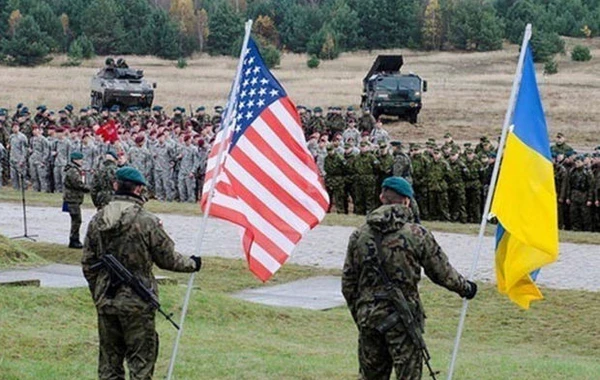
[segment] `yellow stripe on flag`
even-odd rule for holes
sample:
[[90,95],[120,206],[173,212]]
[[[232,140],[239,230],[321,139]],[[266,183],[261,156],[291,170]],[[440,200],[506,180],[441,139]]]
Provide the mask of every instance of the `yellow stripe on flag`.
[[522,142],[514,133],[509,132],[492,207],[492,211],[506,231],[498,244],[496,258],[496,267],[499,291],[508,295],[510,299],[525,309],[529,308],[529,303],[533,300],[542,298],[541,293],[530,277],[531,272],[556,260],[558,256],[558,236],[556,198],[552,162]]

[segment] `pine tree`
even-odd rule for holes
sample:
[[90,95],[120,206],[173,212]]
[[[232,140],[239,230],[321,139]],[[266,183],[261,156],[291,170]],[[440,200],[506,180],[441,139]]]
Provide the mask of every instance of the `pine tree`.
[[127,45],[126,37],[121,13],[115,0],[92,0],[90,4],[83,14],[83,30],[87,36],[91,39],[97,53],[101,55],[110,54],[118,54],[127,49],[122,48]]
[[14,26],[14,31],[12,38],[2,41],[2,47],[3,53],[7,56],[6,60],[10,64],[14,65],[31,66],[39,65],[48,61],[47,55],[50,51],[48,44],[50,37],[45,33],[41,31],[39,26],[32,16],[23,16]]
[[440,5],[438,0],[430,0],[425,10],[423,27],[422,30],[422,43],[424,49],[431,50],[439,50],[441,47],[443,27],[442,22],[442,17]]
[[210,33],[207,42],[207,49],[211,55],[230,55],[237,49],[232,48],[232,41],[238,41],[240,35],[243,35],[243,25],[242,21],[237,14],[233,11],[228,3],[222,3],[216,6],[212,14],[209,14],[209,27]]
[[51,38],[48,41],[51,50],[56,51],[63,51],[64,43],[64,32],[60,20],[48,3],[41,1],[31,11],[30,15],[34,18],[41,31],[47,34]]

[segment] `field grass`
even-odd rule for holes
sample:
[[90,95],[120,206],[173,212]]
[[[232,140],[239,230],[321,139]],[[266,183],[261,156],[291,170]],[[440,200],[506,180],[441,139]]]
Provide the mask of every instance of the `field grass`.
[[[507,105],[518,56],[518,45],[506,45],[504,50],[483,53],[445,52],[422,52],[407,50],[398,50],[344,53],[336,60],[322,62],[318,69],[309,69],[306,65],[307,55],[284,54],[275,74],[296,103],[311,106],[359,106],[363,79],[377,54],[404,54],[404,72],[416,72],[429,82],[429,91],[424,96],[424,107],[417,127],[404,122],[388,120],[387,126],[393,137],[408,141],[425,141],[429,136],[441,140],[445,132],[451,132],[457,141],[474,141],[484,134],[494,137],[500,132]],[[600,86],[600,77],[596,74],[600,68],[600,38],[582,40],[565,38],[568,54],[575,44],[589,45],[593,59],[588,62],[571,62],[569,54],[556,56],[560,73],[549,76],[542,75],[542,67],[538,66],[538,79],[552,137],[558,131],[565,132],[572,143],[577,147],[588,149],[598,145],[598,137],[595,133],[600,110],[592,105]],[[202,55],[188,59],[187,69],[176,69],[175,62],[149,57],[130,56],[126,58],[131,66],[144,69],[147,79],[158,84],[155,101],[170,110],[175,106],[190,107],[224,105],[234,74],[237,62],[234,58]],[[43,103],[53,109],[60,109],[70,102],[78,108],[89,103],[91,77],[103,66],[104,56],[84,62],[82,66],[65,68],[59,65],[67,60],[65,56],[58,56],[47,65],[35,68],[18,68],[0,67],[0,106],[10,108],[22,101],[31,108]]]
[[[326,311],[312,311],[262,306],[233,299],[226,293],[252,286],[262,286],[248,274],[240,260],[209,259],[197,280],[186,322],[175,374],[177,379],[355,379],[357,371],[356,350],[356,329],[346,309],[342,307]],[[455,378],[468,380],[495,379],[596,379],[600,369],[600,308],[600,293],[543,289],[547,299],[535,304],[530,311],[522,311],[498,294],[492,286],[483,284],[479,295],[470,305]],[[20,287],[0,287],[1,306],[0,311],[0,378],[4,380],[55,379],[96,379],[97,341],[95,311],[87,289],[68,290]],[[455,296],[425,280],[421,289],[428,317],[426,338],[432,355],[434,368],[441,371],[440,377],[445,379],[461,301]],[[157,324],[161,340],[161,347],[155,378],[162,378],[166,373],[176,330],[158,316]],[[76,255],[63,247],[39,243],[27,243],[25,248],[50,261],[76,262]],[[179,312],[185,289],[177,286],[161,286],[161,299],[166,310]],[[285,265],[278,274],[279,282],[326,273],[319,269]]]
[[[190,216],[200,216],[201,212],[198,205],[194,203],[160,202],[155,200],[151,200],[144,206],[150,211],[154,213],[159,213],[176,214]],[[433,231],[474,235],[479,234],[479,225],[475,224],[467,224],[433,221],[424,221],[423,225]],[[62,203],[62,195],[58,194],[38,193],[39,192],[27,191],[27,204],[33,206],[61,207]],[[357,215],[347,215],[331,213],[326,215],[322,223],[323,225],[336,226],[358,227],[365,222],[365,217]],[[581,244],[596,244],[600,245],[600,234],[588,232],[560,231],[559,241]],[[3,188],[0,192],[0,202],[21,203],[21,193],[11,189]],[[495,232],[495,226],[488,225],[485,232],[486,236],[492,236]],[[85,196],[83,207],[89,208],[93,208],[90,198]]]

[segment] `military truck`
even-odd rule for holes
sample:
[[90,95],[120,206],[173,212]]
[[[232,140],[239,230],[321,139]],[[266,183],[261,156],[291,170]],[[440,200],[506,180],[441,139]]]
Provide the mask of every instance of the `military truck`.
[[403,55],[379,55],[374,62],[367,74],[363,80],[363,93],[361,99],[361,107],[370,109],[375,119],[381,115],[387,115],[396,116],[406,119],[411,123],[416,123],[422,106],[422,94],[427,91],[427,82],[414,73],[403,74],[399,71],[403,64]]
[[115,65],[113,58],[107,58],[105,62],[105,67],[98,72],[92,79],[91,84],[91,105],[99,107],[111,107],[116,104],[122,108],[133,106],[144,108],[151,106],[154,98],[154,90],[156,87],[156,83],[150,83],[143,78],[143,70],[139,70],[130,68],[123,59],[119,59]]

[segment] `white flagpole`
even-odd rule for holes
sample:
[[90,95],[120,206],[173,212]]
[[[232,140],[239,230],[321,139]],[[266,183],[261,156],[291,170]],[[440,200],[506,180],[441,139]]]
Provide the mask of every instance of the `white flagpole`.
[[[228,102],[228,111],[223,123],[224,127],[222,131],[223,137],[217,158],[217,162],[216,171],[212,179],[207,198],[207,202],[201,223],[196,252],[199,257],[202,250],[202,245],[215,188],[221,169],[221,164],[227,143],[225,144],[232,122],[235,122],[234,113],[236,106],[234,101],[237,95],[236,93],[240,80],[244,57],[245,56],[252,26],[252,20],[248,20],[245,25],[245,33],[236,74]],[[167,380],[171,380],[173,373],[177,354],[180,340],[183,332],[185,318],[187,311],[196,272],[193,272],[190,276],[180,319],[179,328],[173,348],[167,375]]]
[[[504,147],[508,130],[512,120],[517,97],[522,76],[522,70],[526,51],[532,32],[532,28],[531,24],[527,24],[521,47],[520,55],[517,66],[514,80],[508,106],[506,113],[497,155],[487,196],[479,232],[478,239],[474,253],[471,267],[467,279],[472,280],[475,274],[482,246],[485,230],[487,223],[500,166],[501,159],[504,151]],[[452,380],[453,375],[462,333],[464,326],[469,301],[464,298],[460,318],[447,379]]]

